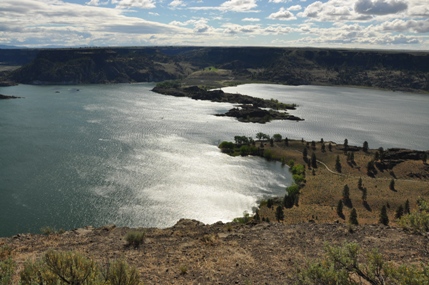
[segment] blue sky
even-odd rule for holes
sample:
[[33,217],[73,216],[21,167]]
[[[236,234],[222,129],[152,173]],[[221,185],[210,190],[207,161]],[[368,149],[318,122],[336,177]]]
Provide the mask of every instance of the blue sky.
[[125,46],[174,45],[225,46],[261,46],[359,48],[396,49],[429,50],[429,0],[326,0],[322,1],[306,0],[0,0],[0,45],[8,45],[28,47]]

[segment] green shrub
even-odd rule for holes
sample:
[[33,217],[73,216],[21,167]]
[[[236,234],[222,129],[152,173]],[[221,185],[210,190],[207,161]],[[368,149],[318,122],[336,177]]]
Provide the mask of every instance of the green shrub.
[[97,268],[94,261],[76,252],[62,252],[50,250],[44,255],[43,261],[46,265],[46,269],[44,270],[42,275],[47,279],[54,277],[59,281],[63,281],[68,284],[88,284],[93,283],[97,276]]
[[269,150],[264,150],[264,151],[263,155],[265,159],[269,161],[273,159],[273,155],[271,151]]
[[104,267],[102,271],[102,275],[104,278],[105,284],[114,285],[136,285],[140,284],[139,276],[136,268],[128,265],[125,261],[121,260],[117,260],[109,263]]
[[243,213],[243,217],[238,217],[233,219],[233,221],[234,223],[238,223],[245,224],[251,220],[250,214],[246,211]]
[[345,243],[341,246],[334,246],[327,244],[325,246],[325,257],[320,260],[309,261],[305,269],[298,273],[298,281],[296,284],[302,285],[317,284],[347,285],[364,284],[382,285],[387,284],[401,285],[405,284],[410,285],[425,284],[429,284],[429,266],[425,266],[405,265],[397,266],[392,263],[385,262],[383,256],[375,249],[365,254],[364,259],[360,253],[360,246],[356,243]]
[[131,246],[134,248],[139,248],[142,243],[143,245],[145,237],[145,232],[143,231],[131,231],[129,232],[128,232],[125,238],[126,242],[127,242],[127,246]]
[[425,233],[429,232],[429,204],[423,198],[419,198],[417,203],[418,205],[418,210],[406,215],[402,216],[400,220],[399,219],[399,224],[405,229],[409,230],[415,233],[425,234]]
[[93,260],[75,252],[60,252],[51,250],[47,252],[41,260],[34,261],[26,260],[24,267],[20,274],[21,279],[19,284],[28,285],[35,285],[39,284],[54,285],[68,284],[73,285],[136,285],[140,284],[138,272],[136,268],[129,266],[126,262],[122,260],[110,262],[103,266],[97,265]]
[[12,260],[11,255],[11,249],[7,246],[3,246],[1,247],[0,248],[0,285],[8,285],[12,284],[12,280],[15,270],[16,266],[14,261]]

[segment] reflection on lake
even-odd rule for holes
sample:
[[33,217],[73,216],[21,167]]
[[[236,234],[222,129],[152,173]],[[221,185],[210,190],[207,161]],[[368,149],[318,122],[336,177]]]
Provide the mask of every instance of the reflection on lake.
[[0,94],[22,96],[26,98],[0,101],[0,196],[0,236],[29,231],[36,232],[43,226],[68,229],[88,225],[98,226],[111,223],[121,226],[145,227],[152,226],[165,227],[173,225],[179,218],[192,218],[208,223],[230,220],[251,209],[262,196],[283,195],[285,187],[292,182],[286,167],[257,158],[230,157],[219,152],[216,145],[223,140],[232,140],[235,135],[255,136],[256,132],[279,133],[290,138],[321,139],[343,142],[346,137],[350,144],[361,145],[366,139],[371,147],[405,147],[428,150],[429,123],[427,111],[429,96],[362,89],[306,86],[248,85],[224,88],[227,92],[235,92],[266,98],[274,98],[287,103],[296,103],[301,106],[291,114],[304,118],[304,122],[278,121],[263,125],[241,123],[231,118],[212,116],[232,108],[231,104],[206,102],[160,95],[150,92],[152,84],[119,84],[115,85],[54,86],[32,86],[24,85],[0,88]]

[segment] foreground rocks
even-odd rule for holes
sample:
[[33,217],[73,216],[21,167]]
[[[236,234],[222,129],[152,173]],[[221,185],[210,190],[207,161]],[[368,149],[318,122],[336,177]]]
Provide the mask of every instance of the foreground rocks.
[[428,241],[426,237],[410,234],[398,228],[376,225],[358,226],[352,230],[345,224],[321,224],[307,223],[288,225],[277,223],[226,224],[219,222],[212,225],[206,225],[194,220],[181,220],[171,228],[161,229],[140,229],[146,232],[145,244],[138,249],[127,248],[124,238],[130,229],[111,226],[96,228],[89,227],[47,236],[27,234],[0,239],[0,244],[8,244],[13,250],[14,259],[20,269],[26,259],[40,257],[47,249],[79,251],[101,262],[111,259],[122,258],[139,269],[143,284],[291,284],[296,278],[297,270],[302,269],[307,261],[322,255],[324,243],[340,244],[344,242],[358,242],[365,251],[378,247],[386,261],[401,264],[429,262],[427,247]]

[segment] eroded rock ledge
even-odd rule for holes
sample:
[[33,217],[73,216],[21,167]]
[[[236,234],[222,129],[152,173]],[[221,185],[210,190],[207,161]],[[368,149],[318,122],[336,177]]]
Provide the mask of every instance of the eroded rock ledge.
[[152,91],[161,94],[179,97],[188,97],[197,100],[206,100],[214,102],[226,102],[240,105],[230,110],[224,114],[215,114],[218,116],[225,116],[237,118],[239,121],[244,122],[265,123],[274,120],[290,120],[301,121],[301,118],[288,114],[285,110],[294,110],[298,106],[294,104],[286,104],[273,99],[268,100],[235,93],[227,93],[221,90],[206,90],[196,86],[183,88],[179,87],[169,87],[155,86]]

